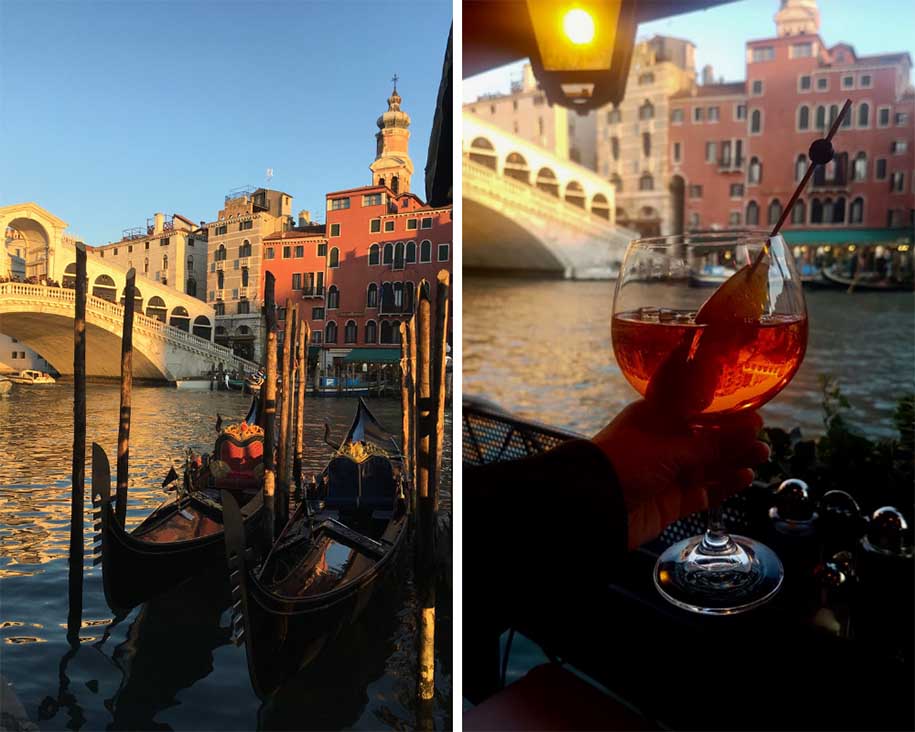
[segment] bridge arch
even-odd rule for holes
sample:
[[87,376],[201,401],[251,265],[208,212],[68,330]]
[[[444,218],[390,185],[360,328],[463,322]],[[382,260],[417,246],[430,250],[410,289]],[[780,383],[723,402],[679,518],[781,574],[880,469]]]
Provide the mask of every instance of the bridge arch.
[[204,315],[200,315],[194,319],[193,328],[193,334],[208,341],[212,339],[212,325],[210,319]]
[[504,175],[519,181],[530,186],[530,169],[526,159],[519,153],[515,152],[511,152],[507,157],[504,164]]
[[[39,277],[48,275],[49,271],[48,261],[53,241],[53,228],[38,218],[23,216],[16,216],[4,222],[3,229],[7,239],[12,239],[8,249],[10,253],[20,257],[25,261],[25,277]],[[5,274],[5,269],[0,269],[0,274]],[[5,260],[0,266],[5,268]]]
[[581,184],[577,180],[573,180],[566,183],[565,198],[566,202],[583,209],[585,208],[585,194]]
[[165,301],[160,296],[152,296],[147,303],[146,313],[147,317],[154,318],[162,322],[166,322],[167,310]]
[[492,143],[485,137],[480,136],[473,139],[470,148],[469,156],[472,161],[485,166],[493,170],[497,170],[497,154]]
[[543,167],[538,170],[536,181],[536,187],[541,190],[555,197],[559,198],[559,185],[554,171],[548,167]]
[[95,279],[93,283],[92,296],[101,298],[110,302],[117,302],[117,287],[113,278],[106,274],[100,274]]
[[598,193],[593,196],[591,203],[591,213],[607,220],[610,220],[610,215],[609,202],[604,194]]
[[168,324],[186,332],[190,332],[190,318],[187,309],[182,306],[176,306],[172,309]]
[[[134,289],[134,313],[142,313],[143,298],[140,288],[135,286]],[[122,291],[120,295],[119,304],[123,306],[125,301],[124,292]]]

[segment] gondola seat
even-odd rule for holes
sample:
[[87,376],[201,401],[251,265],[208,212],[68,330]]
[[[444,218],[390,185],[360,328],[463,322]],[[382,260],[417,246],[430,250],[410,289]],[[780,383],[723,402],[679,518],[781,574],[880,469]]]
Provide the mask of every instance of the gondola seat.
[[393,505],[394,476],[391,464],[387,458],[377,455],[373,455],[359,462],[344,456],[335,457],[327,467],[328,493],[324,501],[325,508],[338,511],[357,511],[374,512],[380,510],[390,510]]
[[210,462],[210,471],[213,477],[215,486],[217,490],[245,491],[256,490],[260,488],[264,472],[263,458],[264,454],[264,433],[262,428],[242,422],[238,425],[232,425],[224,429],[217,439],[214,448],[213,458]]

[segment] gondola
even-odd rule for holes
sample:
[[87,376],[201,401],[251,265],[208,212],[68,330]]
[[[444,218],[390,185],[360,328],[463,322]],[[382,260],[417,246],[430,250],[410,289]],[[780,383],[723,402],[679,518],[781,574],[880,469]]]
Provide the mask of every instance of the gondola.
[[264,430],[257,425],[258,401],[255,397],[245,421],[220,428],[212,456],[195,456],[188,450],[181,482],[173,468],[162,487],[173,486],[174,494],[129,532],[118,519],[111,493],[110,467],[104,449],[93,443],[92,482],[93,500],[97,514],[94,564],[101,563],[106,600],[114,611],[128,610],[190,577],[203,572],[225,571],[221,491],[227,491],[241,506],[242,521],[253,537],[264,515],[262,492]]
[[232,624],[235,643],[244,643],[252,684],[259,697],[266,698],[329,643],[339,631],[356,621],[386,579],[397,575],[406,535],[409,499],[400,449],[391,434],[384,430],[361,399],[352,426],[321,475],[311,495],[300,503],[263,563],[253,568],[244,556],[245,532],[241,514],[230,495],[224,495],[226,526],[225,537],[235,611]]
[[862,272],[852,277],[841,274],[833,268],[823,268],[823,276],[835,287],[852,291],[878,291],[882,292],[897,291],[913,291],[913,285],[911,281],[903,282],[882,278],[875,272]]

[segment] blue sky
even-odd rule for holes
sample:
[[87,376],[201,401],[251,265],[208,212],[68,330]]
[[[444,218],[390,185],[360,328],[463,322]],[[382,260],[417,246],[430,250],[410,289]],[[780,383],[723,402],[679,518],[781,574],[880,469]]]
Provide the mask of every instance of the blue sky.
[[[741,0],[705,10],[672,17],[641,25],[638,30],[639,39],[658,34],[669,35],[690,40],[696,44],[696,58],[698,70],[706,64],[712,64],[716,78],[723,75],[726,80],[743,80],[745,66],[744,43],[749,40],[774,36],[775,28],[773,17],[780,6],[779,0]],[[908,51],[915,59],[915,0],[819,0],[821,21],[820,34],[827,45],[843,41],[851,43],[859,54]],[[463,90],[463,101],[471,101],[484,92],[507,92],[512,78],[520,79],[522,63],[517,63],[465,80]]]
[[398,90],[412,119],[411,155],[415,168],[412,188],[425,198],[424,171],[429,137],[452,14],[451,1],[417,0],[410,2],[258,2],[254,0],[122,0],[110,2],[0,0],[0,25],[3,29],[0,77],[0,205],[33,200],[68,222],[71,231],[93,245],[119,239],[122,229],[142,225],[157,211],[180,213],[195,221],[215,219],[226,191],[244,185],[264,185],[266,168],[275,169],[271,186],[293,195],[295,212],[304,207],[323,220],[324,192],[370,183],[369,165],[375,157],[375,120],[385,110],[393,73],[399,74]]

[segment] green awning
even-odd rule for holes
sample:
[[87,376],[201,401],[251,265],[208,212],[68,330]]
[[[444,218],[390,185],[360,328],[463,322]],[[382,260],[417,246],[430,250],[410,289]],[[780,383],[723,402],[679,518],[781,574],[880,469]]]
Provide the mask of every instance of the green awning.
[[832,229],[793,229],[782,232],[786,242],[792,245],[856,245],[860,246],[875,245],[894,246],[913,243],[913,233],[911,229],[905,228],[870,228],[864,229],[834,228]]
[[401,356],[401,352],[400,348],[354,348],[343,359],[345,363],[396,363],[400,361]]

